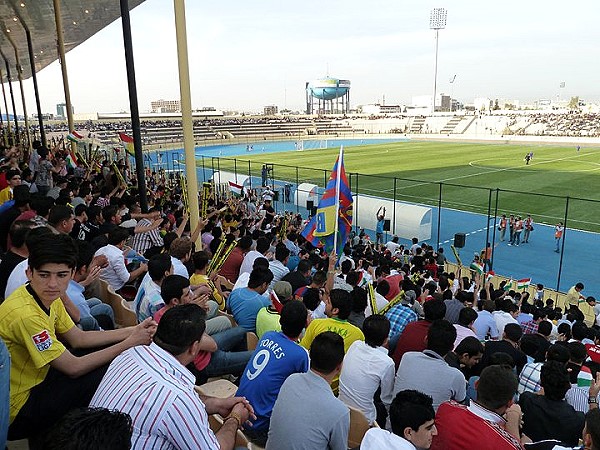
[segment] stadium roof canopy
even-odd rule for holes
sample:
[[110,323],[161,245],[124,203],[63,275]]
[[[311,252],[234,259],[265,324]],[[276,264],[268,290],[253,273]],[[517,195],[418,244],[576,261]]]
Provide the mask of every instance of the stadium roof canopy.
[[[4,58],[0,59],[3,78],[2,82],[6,82],[6,73],[4,57],[8,60],[11,71],[11,77],[13,81],[17,79],[15,51],[12,42],[17,49],[24,79],[31,77],[32,69],[30,63],[25,29],[30,30],[35,58],[35,69],[37,73],[58,58],[55,20],[53,4],[53,0],[0,0],[0,49]],[[61,14],[64,32],[65,51],[68,52],[82,43],[120,17],[120,4],[118,0],[61,0]],[[129,6],[130,10],[141,4],[145,0],[129,0]]]

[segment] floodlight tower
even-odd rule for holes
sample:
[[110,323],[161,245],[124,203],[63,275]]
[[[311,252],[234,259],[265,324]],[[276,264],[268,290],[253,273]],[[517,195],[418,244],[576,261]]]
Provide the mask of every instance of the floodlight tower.
[[445,29],[447,20],[447,10],[444,8],[435,8],[431,11],[430,20],[430,29],[435,30],[435,55],[434,78],[433,94],[432,105],[432,115],[435,111],[435,105],[437,90],[437,75],[438,55],[439,29]]

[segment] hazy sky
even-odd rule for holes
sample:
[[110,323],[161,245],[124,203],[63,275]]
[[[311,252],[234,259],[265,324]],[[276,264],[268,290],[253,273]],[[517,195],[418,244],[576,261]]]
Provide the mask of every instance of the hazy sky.
[[[193,109],[211,105],[219,109],[238,109],[258,111],[268,104],[302,110],[305,102],[305,82],[326,75],[351,80],[351,106],[381,101],[384,95],[386,104],[409,103],[413,95],[426,95],[432,92],[435,41],[433,31],[428,28],[431,8],[444,7],[448,9],[447,29],[440,31],[438,92],[453,93],[455,98],[469,104],[478,96],[526,101],[544,98],[579,96],[589,101],[600,101],[598,77],[600,70],[600,2],[596,0],[559,1],[555,0],[507,0],[500,2],[465,0],[443,3],[426,0],[327,1],[235,0],[213,1],[187,0],[186,9]],[[116,112],[129,109],[121,24],[118,20],[66,55],[75,112]],[[149,110],[151,99],[179,99],[178,75],[173,5],[171,0],[148,0],[131,12],[139,105],[142,112]],[[55,62],[38,74],[43,112],[55,112],[55,103],[64,102],[59,65]],[[28,112],[34,111],[32,86],[27,80]],[[454,86],[448,82],[456,74]],[[558,89],[563,80],[567,87]]]

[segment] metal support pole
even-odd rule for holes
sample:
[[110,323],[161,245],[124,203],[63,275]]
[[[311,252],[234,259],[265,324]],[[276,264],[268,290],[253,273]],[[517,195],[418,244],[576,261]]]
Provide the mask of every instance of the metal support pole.
[[23,24],[25,29],[28,48],[29,59],[30,63],[35,98],[38,117],[38,122],[40,130],[40,139],[43,146],[47,147],[46,136],[44,126],[40,100],[39,91],[37,80],[37,76],[35,68],[35,61],[32,41],[30,32],[28,28]]
[[248,174],[250,182],[250,189],[252,189],[252,175],[251,166],[251,162],[252,161],[248,160]]
[[[5,146],[8,146],[8,140],[9,136],[11,133],[11,125],[9,117],[8,105],[6,95],[5,86],[4,88],[4,83],[2,83],[2,91],[5,108],[5,110],[7,121],[7,133],[4,134],[4,140]],[[0,67],[0,82],[1,82],[2,78],[2,70]]]
[[5,57],[5,67],[6,67],[9,90],[13,112],[13,116],[15,129],[14,134],[14,141],[12,142],[18,143],[20,142],[20,138],[18,125],[18,121],[13,89],[11,81],[10,66],[8,61]]
[[185,0],[174,0],[174,5],[178,58],[180,91],[182,114],[182,119],[186,165],[186,170],[188,194],[190,200],[190,209],[191,229],[193,230],[199,221],[198,184],[197,178],[195,152],[195,146],[193,130],[192,110],[188,55],[185,4]]
[[[489,190],[488,205],[488,209],[486,227],[486,238],[484,247],[487,253],[487,244],[489,241],[489,233],[491,214],[492,191],[492,189]],[[491,267],[488,267],[486,268],[488,271],[491,270]],[[490,256],[490,266],[491,266],[491,254]]]
[[298,215],[299,211],[299,192],[298,188],[299,184],[299,169],[297,165],[296,167],[296,186],[295,193],[296,197],[295,201],[296,205],[296,212]]
[[[354,211],[353,212],[353,217],[358,217],[359,205],[358,197],[359,195],[359,175],[360,174],[356,173],[356,202],[355,200],[356,207]],[[355,224],[356,228],[356,231],[358,231],[358,223]]]
[[[136,168],[136,173],[140,198],[140,206],[143,212],[147,212],[148,208],[142,147],[140,124],[134,61],[128,0],[120,0],[120,4],[122,23],[124,48],[127,74],[132,131],[134,143],[134,148]],[[188,199],[197,199],[197,195],[194,197],[192,192],[188,191]],[[193,227],[193,216],[189,218]],[[67,107],[69,111],[69,105]]]
[[397,179],[398,178],[394,177],[393,188],[393,224],[392,235],[395,235],[396,225],[396,197],[397,183]]
[[440,231],[441,223],[442,201],[442,196],[443,184],[441,181],[439,184],[438,209],[438,213],[437,234],[437,246],[436,250],[440,248],[440,235],[441,229]]
[[11,36],[7,31],[8,30],[3,30],[6,38],[9,42],[13,48],[17,73],[17,77],[19,84],[20,89],[23,112],[25,127],[25,133],[27,140],[27,146],[30,152],[31,148],[31,141],[30,134],[28,117],[25,99],[25,95],[23,87],[22,68],[19,54],[18,49]]
[[437,29],[434,31],[436,32],[435,43],[435,55],[434,78],[433,96],[432,103],[432,114],[436,113],[435,112],[435,104],[437,92],[437,82],[438,60],[438,54],[439,34],[439,30]]
[[566,197],[565,213],[563,225],[563,230],[561,250],[560,256],[559,267],[556,290],[558,293],[560,289],[560,284],[562,271],[562,267],[564,254],[566,235],[569,204],[569,196]]
[[[70,91],[68,78],[68,74],[65,55],[65,51],[63,31],[61,11],[61,0],[53,0],[54,11],[55,15],[55,22],[57,39],[58,53],[61,69],[66,107],[67,117],[69,132],[74,130],[74,124],[72,106],[70,95]],[[145,196],[145,186],[144,190],[140,189],[140,195]],[[72,142],[71,145],[73,150],[75,150],[76,143]]]
[[[496,227],[498,210],[499,189],[497,187],[496,192],[495,206],[494,215],[493,231],[492,244],[493,248],[495,248]],[[495,251],[492,251],[492,257],[490,265],[490,269],[493,267]]]
[[238,183],[237,168],[237,158],[234,158],[234,168],[235,180],[236,184]]
[[203,176],[203,182],[206,182],[206,172],[204,156],[205,155],[201,155],[202,168]]

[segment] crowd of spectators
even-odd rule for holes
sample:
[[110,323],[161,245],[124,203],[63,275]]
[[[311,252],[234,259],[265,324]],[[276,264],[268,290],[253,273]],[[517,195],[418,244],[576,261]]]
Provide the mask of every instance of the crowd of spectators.
[[[599,449],[600,331],[596,323],[586,324],[579,306],[583,301],[596,308],[595,298],[584,296],[581,282],[571,288],[565,312],[543,297],[543,290],[517,292],[504,282],[497,286],[478,273],[466,269],[447,273],[444,252],[416,239],[406,247],[397,240],[373,243],[363,230],[351,234],[339,257],[307,243],[301,233],[308,220],[299,215],[273,209],[271,195],[217,196],[197,199],[206,207],[206,215],[190,223],[180,185],[158,178],[149,184],[150,211],[140,211],[138,185],[127,163],[67,166],[68,148],[59,143],[50,150],[36,142],[32,154],[17,146],[3,149],[0,187],[7,199],[0,207],[0,295],[0,383],[1,441],[28,438],[30,448],[49,448],[69,438],[93,449],[91,440],[107,441],[105,423],[114,426],[111,448],[182,448],[233,449],[238,428],[259,446],[274,449],[347,449],[351,410],[360,412],[373,427],[364,436],[360,449],[468,449],[575,448],[581,438],[588,448]],[[198,395],[194,389],[212,377],[227,377],[237,385],[237,393],[227,399]],[[127,328],[115,322],[115,312],[107,303],[106,292],[120,294],[139,324]],[[210,428],[208,416],[219,414],[223,425]],[[256,349],[248,348],[249,338],[256,335]],[[92,435],[71,431],[86,426]]]

